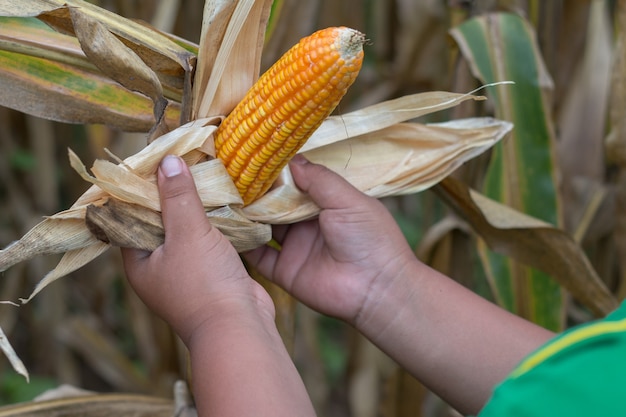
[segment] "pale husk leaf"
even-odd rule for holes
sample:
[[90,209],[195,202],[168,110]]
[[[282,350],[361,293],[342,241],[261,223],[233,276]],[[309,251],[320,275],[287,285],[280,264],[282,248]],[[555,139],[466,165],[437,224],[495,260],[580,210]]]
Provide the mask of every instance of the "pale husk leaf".
[[[84,180],[97,186],[109,195],[122,201],[142,206],[155,211],[161,211],[158,189],[154,175],[146,179],[129,170],[122,165],[117,165],[111,162],[103,160],[97,160],[92,168],[93,176],[88,173],[85,167],[75,154],[70,151],[70,160],[72,166]],[[196,183],[201,200],[205,208],[212,209],[227,205],[242,205],[242,200],[227,172],[222,162],[217,159],[207,161],[193,165],[190,169]]]
[[219,228],[221,232],[227,236],[231,242],[236,242],[236,247],[239,252],[242,252],[254,249],[265,243],[269,242],[271,238],[271,227],[267,224],[253,222],[241,213],[241,210],[234,207],[226,206],[214,210],[208,211],[207,215],[212,224]]
[[[64,254],[57,266],[42,278],[38,283],[33,291],[28,298],[20,299],[23,304],[27,303],[47,286],[58,279],[63,277],[85,265],[93,260],[110,248],[110,245],[99,241],[92,236],[93,241],[89,245],[68,251]],[[60,228],[56,230],[62,230]]]
[[213,2],[206,2],[204,19],[215,19],[209,24],[203,24],[203,35],[211,32],[211,36],[202,36],[197,61],[207,64],[199,66],[194,85],[194,108],[191,116],[200,118],[215,115],[228,114],[245,95],[259,76],[265,29],[272,3],[268,0],[240,0],[233,9],[232,2],[217,1]]
[[[198,62],[202,63],[196,70],[194,80],[194,85],[192,90],[193,100],[193,105],[191,117],[195,119],[199,117],[199,109],[200,105],[205,99],[208,84],[211,77],[223,72],[223,70],[218,70],[213,74],[216,63],[225,66],[224,57],[218,60],[217,56],[221,47],[229,22],[237,3],[229,0],[215,0],[213,1],[206,1],[204,5],[202,29],[198,51]],[[215,90],[216,86],[211,89]]]
[[[490,148],[513,128],[510,123],[488,118],[473,118],[438,124],[428,125],[413,123],[398,124],[373,132],[350,138],[303,153],[310,161],[321,164],[338,173],[364,193],[377,198],[418,192],[428,188],[447,176],[461,164]],[[295,186],[287,168],[273,190],[252,204],[243,209],[244,214],[251,220],[274,224],[292,223],[313,217],[319,213],[319,208]]]
[[34,257],[66,252],[98,242],[89,232],[86,228],[83,220],[74,218],[64,219],[47,218],[35,226],[19,240],[0,251],[0,272],[5,270],[11,266]]
[[[37,293],[50,282],[85,264],[100,254],[101,243],[90,234],[84,222],[87,205],[101,205],[111,197],[155,211],[160,209],[155,174],[159,163],[166,154],[173,154],[188,157],[200,195],[212,221],[239,250],[248,250],[266,243],[271,237],[270,224],[292,223],[315,216],[320,210],[293,183],[287,170],[275,189],[248,207],[239,210],[241,199],[219,160],[197,162],[214,154],[212,136],[219,118],[208,118],[194,121],[158,138],[138,153],[116,165],[106,161],[96,161],[91,176],[75,154],[70,153],[71,164],[84,179],[94,184],[72,207],[45,220],[15,244],[0,252],[0,270],[37,255],[78,251],[53,270],[36,289]],[[429,126],[418,124],[391,124],[389,117],[394,122],[428,112],[417,107],[420,102],[430,110],[439,110],[469,99],[481,99],[470,95],[446,93],[425,93],[393,101],[387,107],[385,103],[343,116],[350,126],[358,126],[368,122],[371,132],[347,138],[328,129],[326,137],[319,133],[312,149],[303,154],[312,161],[323,164],[342,175],[358,188],[372,196],[379,197],[416,192],[431,186],[452,172],[458,165],[495,144],[511,129],[510,123],[489,119],[470,119]],[[386,113],[386,117],[376,118],[375,112]]]
[[28,382],[29,379],[29,374],[26,367],[16,353],[9,341],[3,330],[0,327],[0,348],[8,359],[11,365],[15,371],[25,377]]
[[329,117],[314,133],[301,149],[300,152],[306,152],[339,141],[380,130],[387,127],[428,114],[456,106],[467,100],[485,100],[485,96],[476,96],[471,93],[464,94],[437,91],[433,92],[427,92],[410,95],[372,105],[365,108],[342,115]]
[[[213,133],[220,118],[207,118],[192,121],[156,139],[139,152],[125,159],[123,163],[133,172],[137,175],[144,178],[155,174],[159,163],[166,155],[171,154],[183,156],[190,154],[196,149],[204,146],[207,153],[214,155],[214,150],[209,147],[205,146],[205,142],[213,142],[205,140]],[[99,187],[92,187],[77,200],[72,207],[73,208],[90,204],[106,196],[106,194]]]

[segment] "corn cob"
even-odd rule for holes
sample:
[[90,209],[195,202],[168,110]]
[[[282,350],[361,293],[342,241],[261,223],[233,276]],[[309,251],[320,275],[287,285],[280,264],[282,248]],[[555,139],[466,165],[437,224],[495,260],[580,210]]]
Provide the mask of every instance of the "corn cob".
[[251,203],[266,192],[279,175],[281,170],[325,119],[330,115],[355,79],[361,67],[363,56],[364,35],[357,31],[346,27],[335,27],[321,30],[303,39],[286,53],[266,72],[259,79],[243,99],[220,125],[215,135],[216,156],[222,160],[242,197],[245,205]]

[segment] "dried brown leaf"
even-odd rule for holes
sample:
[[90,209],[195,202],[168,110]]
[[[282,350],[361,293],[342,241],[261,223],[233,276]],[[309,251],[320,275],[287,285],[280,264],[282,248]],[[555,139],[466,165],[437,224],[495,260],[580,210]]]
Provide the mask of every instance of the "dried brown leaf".
[[163,243],[165,234],[161,217],[159,213],[134,204],[125,203],[116,199],[110,199],[101,205],[89,205],[86,209],[85,222],[90,232],[99,240],[105,243],[120,247],[131,247],[143,250],[153,251]]
[[51,218],[47,218],[33,228],[19,240],[15,242],[6,248],[0,251],[0,272],[5,270],[15,264],[37,256],[43,256],[57,253],[61,253],[84,247],[97,242],[85,227],[83,221],[76,219],[66,219],[62,220]]
[[[44,276],[37,284],[35,288],[28,297],[20,299],[23,304],[27,303],[46,287],[50,284],[58,279],[63,277],[85,265],[93,260],[110,248],[110,245],[104,243],[97,240],[95,236],[91,235],[92,240],[90,244],[76,249],[68,250],[63,256],[61,260],[54,269]],[[57,229],[60,233],[64,231],[64,227],[62,226]],[[84,225],[84,221],[82,221],[84,230],[88,230]]]
[[578,300],[597,315],[603,316],[615,309],[618,304],[616,300],[600,279],[581,248],[570,235],[544,222],[496,202],[470,189],[459,181],[449,177],[435,187],[435,191],[465,218],[491,249],[548,274],[555,279]]
[[79,8],[70,8],[70,14],[72,19],[73,27],[82,49],[92,63],[98,67],[104,74],[116,81],[131,91],[139,92],[151,98],[154,104],[154,115],[157,122],[162,119],[167,104],[160,81],[154,71],[143,62],[140,57],[117,38],[100,22],[84,12]]
[[[153,251],[163,243],[165,234],[160,214],[144,207],[127,203],[115,199],[111,199],[100,205],[91,205],[87,207],[85,220],[88,228],[98,239],[105,243],[120,247],[130,247],[144,250]],[[271,238],[271,227],[266,224],[252,222],[228,206],[206,212],[211,223],[221,231],[231,242],[238,252],[242,252],[256,248],[268,242]]]

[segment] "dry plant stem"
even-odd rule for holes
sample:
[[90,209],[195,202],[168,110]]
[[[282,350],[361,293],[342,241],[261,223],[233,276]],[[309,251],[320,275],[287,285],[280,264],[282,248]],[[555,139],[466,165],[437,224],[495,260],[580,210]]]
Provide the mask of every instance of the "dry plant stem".
[[25,417],[51,417],[87,415],[95,417],[102,417],[126,415],[131,415],[137,417],[169,417],[173,416],[174,406],[170,400],[150,396],[130,394],[88,394],[81,395],[75,395],[65,398],[57,398],[40,401],[21,403],[0,408],[0,416]]

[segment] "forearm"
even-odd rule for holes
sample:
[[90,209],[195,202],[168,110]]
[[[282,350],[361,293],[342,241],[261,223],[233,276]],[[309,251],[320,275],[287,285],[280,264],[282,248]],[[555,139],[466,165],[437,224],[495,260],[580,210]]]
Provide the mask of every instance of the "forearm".
[[505,311],[485,300],[448,278],[416,261],[405,268],[398,276],[388,277],[384,285],[379,288],[375,305],[371,302],[356,324],[359,330],[427,386],[462,412],[477,413],[489,397],[494,386],[505,378],[520,360],[554,335],[550,332]]
[[191,357],[192,383],[198,411],[200,416],[242,417],[247,416],[314,416],[315,413],[302,381],[284,346],[272,319],[269,314],[256,312],[252,308],[242,312],[221,314],[219,318],[205,325],[200,333],[194,336],[188,343]]

